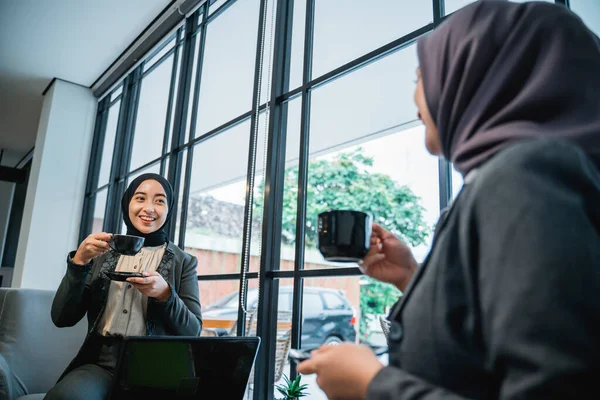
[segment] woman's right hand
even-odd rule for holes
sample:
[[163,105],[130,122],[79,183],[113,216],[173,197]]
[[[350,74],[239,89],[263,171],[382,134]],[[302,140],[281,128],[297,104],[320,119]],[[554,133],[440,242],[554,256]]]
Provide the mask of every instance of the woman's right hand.
[[100,233],[94,233],[85,238],[78,248],[72,260],[75,264],[84,265],[89,263],[93,259],[106,252],[110,249],[108,242],[112,239],[112,235],[108,233],[102,232]]
[[372,228],[372,232],[369,251],[362,261],[361,265],[365,274],[381,281],[393,284],[401,291],[404,291],[413,274],[419,266],[413,255],[409,247],[393,234],[374,222]]

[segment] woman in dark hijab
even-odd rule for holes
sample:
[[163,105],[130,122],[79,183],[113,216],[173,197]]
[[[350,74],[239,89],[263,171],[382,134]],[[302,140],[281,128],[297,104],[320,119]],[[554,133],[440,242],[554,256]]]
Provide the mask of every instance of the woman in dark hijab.
[[600,362],[600,303],[595,297],[600,290],[600,50],[597,38],[566,8],[541,2],[521,4],[483,0],[459,11],[417,44],[420,64],[415,100],[426,129],[426,146],[431,153],[451,160],[465,178],[465,184],[448,213],[439,221],[430,253],[420,267],[405,244],[383,228],[374,224],[371,250],[362,262],[367,275],[397,286],[405,294],[390,313],[389,365],[384,367],[368,348],[349,344],[318,349],[311,359],[297,366],[300,373],[318,373],[317,382],[330,399],[502,399],[599,398],[597,382]]
[[[169,242],[164,227],[172,216],[173,192],[171,186],[164,178],[156,174],[144,174],[133,180],[123,195],[121,206],[128,235],[144,237],[144,246],[136,256],[120,255],[108,246],[113,235],[106,233],[91,234],[83,241],[77,250],[67,256],[67,270],[53,301],[51,313],[55,325],[59,327],[72,326],[79,322],[87,312],[89,326],[88,334],[77,356],[66,369],[56,386],[50,390],[45,398],[50,400],[71,399],[90,399],[105,400],[108,395],[122,339],[128,336],[161,335],[184,336],[200,336],[202,325],[196,267],[197,259]],[[124,272],[142,272],[143,277],[128,278],[126,282],[111,281],[107,274],[115,271]]]

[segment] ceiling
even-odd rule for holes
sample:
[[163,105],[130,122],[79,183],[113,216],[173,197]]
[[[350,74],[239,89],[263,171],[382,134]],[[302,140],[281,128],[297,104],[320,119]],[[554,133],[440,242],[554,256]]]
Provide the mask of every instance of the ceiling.
[[2,165],[14,164],[34,146],[43,97],[42,93],[52,79],[57,78],[88,87],[99,77],[170,2],[170,0],[43,0],[0,0],[0,148],[5,150]]

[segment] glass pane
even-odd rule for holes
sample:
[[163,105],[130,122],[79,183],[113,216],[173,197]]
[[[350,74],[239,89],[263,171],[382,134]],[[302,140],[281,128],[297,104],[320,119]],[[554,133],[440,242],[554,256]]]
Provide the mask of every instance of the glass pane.
[[302,85],[303,73],[304,51],[305,29],[306,7],[306,0],[294,0],[293,21],[292,29],[291,52],[289,88],[291,90]]
[[[380,316],[386,316],[389,309],[398,300],[399,292],[389,285],[378,282],[363,276],[361,277],[340,277],[312,278],[304,280],[303,303],[309,299],[311,305],[317,303],[321,298],[323,307],[326,307],[325,299],[332,295],[337,297],[341,300],[343,307],[315,312],[306,306],[302,316],[301,348],[305,350],[312,350],[326,343],[333,344],[344,342],[362,343],[375,348],[387,346],[379,319]],[[316,383],[316,375],[302,376],[302,382],[308,384],[308,398],[322,400],[328,399]],[[384,354],[378,358],[384,365],[388,365],[388,356]]]
[[452,181],[452,190],[453,198],[457,198],[456,197],[462,188],[463,184],[463,178],[461,174],[457,172],[453,167],[452,169],[452,173],[451,177]]
[[600,35],[600,2],[597,0],[570,0],[570,6],[573,11],[578,14],[587,25],[596,35]]
[[[446,15],[450,14],[467,5],[476,1],[477,0],[445,0],[445,13]],[[544,1],[554,3],[554,0],[511,0],[512,2],[523,3],[531,1]],[[595,1],[591,0],[589,1]]]
[[111,101],[115,100],[116,98],[122,94],[123,86],[122,84],[115,89],[111,95]]
[[154,173],[159,174],[160,172],[160,162],[158,162],[140,171],[134,173],[128,176],[127,181],[127,186],[131,182],[137,177],[143,174],[148,173]]
[[183,45],[180,45],[178,51],[178,56],[176,62],[175,77],[173,93],[171,102],[171,107],[170,122],[168,131],[167,136],[167,145],[165,149],[168,153],[171,149],[171,143],[172,139],[175,120],[175,109],[177,105],[177,100],[176,102],[178,92],[180,75],[183,50]]
[[182,205],[183,193],[185,185],[185,173],[187,165],[187,161],[188,153],[187,149],[182,152],[182,158],[183,158],[181,171],[181,175],[179,187],[179,192],[177,197],[178,201],[175,230],[174,235],[174,243],[179,243],[179,232],[181,223]]
[[206,264],[206,273],[215,274],[231,273],[240,271],[246,185],[250,120],[246,121],[220,134],[199,143],[193,147],[193,160],[185,238],[186,247],[202,250],[210,251],[214,258],[212,262]]
[[95,205],[94,208],[92,226],[91,233],[103,232],[103,228],[107,198],[107,189],[104,189],[96,193]]
[[[371,212],[377,222],[400,237],[411,246],[418,260],[423,259],[428,250],[433,226],[439,215],[439,184],[438,159],[427,152],[424,145],[424,128],[415,120],[417,114],[413,99],[415,70],[417,63],[414,45],[315,90],[312,96],[310,130],[310,161],[308,173],[305,268],[319,268],[335,264],[325,262],[317,249],[317,214],[330,209],[351,209]],[[349,266],[338,262],[337,266]]]
[[193,102],[196,95],[196,82],[198,69],[199,55],[200,44],[201,40],[201,35],[199,31],[194,38],[195,41],[194,46],[194,57],[191,76],[191,83],[189,89],[189,102],[190,106],[188,108],[186,120],[186,126],[185,143],[189,142],[190,134],[192,127],[191,125],[193,109]]
[[274,42],[275,23],[276,23],[275,19],[277,10],[277,0],[267,0],[267,9],[264,42],[263,56],[262,58],[263,62],[261,78],[261,89],[260,104],[265,103],[270,97],[270,89],[272,85],[271,81],[272,75],[272,67],[274,47],[275,43]]
[[293,270],[295,262],[296,228],[298,185],[299,150],[300,132],[301,97],[298,97],[287,103],[287,127],[286,150],[286,164],[284,184],[284,197],[282,215],[282,226],[280,270]]
[[147,76],[142,79],[135,128],[130,166],[129,172],[157,158],[162,154],[169,95],[173,65],[173,55],[171,55]]
[[[275,388],[279,384],[284,384],[284,376],[290,377],[290,363],[287,357],[288,353],[287,349],[291,343],[291,312],[293,289],[293,279],[279,279],[278,306],[278,312],[276,334],[276,350],[274,360],[270,361],[275,365],[275,374],[274,398],[277,399],[281,398],[281,394]],[[312,399],[312,397],[305,397],[308,399]],[[301,382],[304,383],[304,377]]]
[[[357,342],[357,325],[360,307],[360,277],[329,277],[325,278],[308,278],[304,280],[303,296],[301,349],[312,350],[324,344],[345,342]],[[333,310],[326,307],[325,294],[333,294],[338,296],[343,303],[343,308]]]
[[215,0],[209,7],[209,15],[213,14],[214,12],[223,6],[226,2],[226,0]]
[[150,68],[166,54],[172,49],[174,48],[176,39],[174,36],[158,53],[151,58],[145,61],[143,70],[144,72]]
[[316,78],[364,54],[403,36],[427,24],[432,22],[432,1],[396,0],[386,0],[372,1],[367,4],[361,0],[316,0],[315,5],[313,70],[312,77]]
[[250,110],[252,106],[252,99],[258,23],[259,0],[238,0],[221,15],[208,25],[202,74],[198,112],[195,135],[199,136]]
[[98,188],[108,183],[110,175],[117,128],[120,110],[121,101],[119,99],[108,111],[108,115],[101,160],[98,183]]
[[257,148],[255,166],[256,164],[254,189],[253,208],[251,237],[249,271],[259,271],[261,259],[262,226],[264,207],[264,188],[266,165],[267,136],[268,126],[265,124],[269,122],[265,111],[259,114],[258,129]]
[[[203,321],[203,336],[228,336],[236,333],[236,324],[238,317],[239,279],[232,280],[202,281],[198,282]],[[198,275],[204,275],[209,272],[207,266],[211,263],[215,261],[212,252],[186,247],[185,251],[198,258]]]

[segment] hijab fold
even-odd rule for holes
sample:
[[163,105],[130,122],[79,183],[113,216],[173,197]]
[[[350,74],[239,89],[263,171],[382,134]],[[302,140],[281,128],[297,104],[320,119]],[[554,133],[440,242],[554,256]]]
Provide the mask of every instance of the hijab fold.
[[443,154],[464,175],[484,162],[505,146],[517,140],[528,138],[548,138],[563,139],[581,147],[596,164],[600,166],[600,42],[577,16],[562,6],[540,2],[519,4],[502,1],[479,1],[458,11],[432,33],[419,40],[417,47],[426,100],[440,136]]
[[[148,247],[160,246],[168,241],[168,237],[164,228],[170,219],[172,215],[173,190],[169,182],[160,175],[152,173],[147,173],[136,177],[129,185],[123,195],[121,205],[124,222],[127,228],[127,235],[141,236],[145,238],[144,247]],[[146,180],[154,180],[161,184],[166,194],[168,210],[165,222],[157,231],[147,234],[145,234],[136,229],[129,217],[129,205],[139,186]]]

